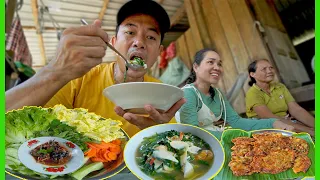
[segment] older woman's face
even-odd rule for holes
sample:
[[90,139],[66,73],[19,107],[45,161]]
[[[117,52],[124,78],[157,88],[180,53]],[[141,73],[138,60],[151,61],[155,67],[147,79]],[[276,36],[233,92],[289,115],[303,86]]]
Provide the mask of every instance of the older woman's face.
[[200,64],[201,65],[194,65],[194,70],[198,79],[204,82],[206,82],[212,84],[217,84],[221,77],[223,69],[222,67],[222,63],[219,54],[213,51],[210,51],[206,52],[204,57]]
[[268,83],[274,80],[274,74],[275,74],[273,66],[267,61],[263,60],[264,61],[259,61],[256,65],[256,72],[252,73],[249,74],[253,77],[254,77],[257,82],[263,82]]

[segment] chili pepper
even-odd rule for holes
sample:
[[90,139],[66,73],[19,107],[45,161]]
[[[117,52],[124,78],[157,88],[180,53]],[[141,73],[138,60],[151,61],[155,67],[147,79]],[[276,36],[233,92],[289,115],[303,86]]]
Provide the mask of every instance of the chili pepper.
[[70,142],[66,142],[66,145],[71,148],[75,148],[75,145],[74,144]]

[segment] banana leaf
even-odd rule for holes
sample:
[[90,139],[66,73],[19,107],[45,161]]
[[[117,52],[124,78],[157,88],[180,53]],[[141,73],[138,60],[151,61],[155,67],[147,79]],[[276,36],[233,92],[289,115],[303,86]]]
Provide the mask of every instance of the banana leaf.
[[231,140],[237,137],[252,137],[252,134],[261,131],[269,131],[267,130],[262,130],[246,132],[246,131],[238,129],[230,129],[223,132],[221,139],[221,143],[224,148],[226,160],[222,169],[218,175],[213,180],[277,180],[282,179],[280,180],[291,179],[300,179],[306,177],[315,177],[315,150],[313,141],[309,134],[305,133],[293,133],[288,131],[278,130],[270,130],[273,131],[280,132],[286,135],[291,135],[295,137],[303,139],[307,141],[309,145],[309,151],[308,156],[311,161],[311,165],[305,174],[302,172],[295,174],[292,169],[287,169],[289,170],[276,174],[269,174],[255,173],[249,176],[234,176],[231,170],[228,165],[231,160],[231,148],[233,144]]

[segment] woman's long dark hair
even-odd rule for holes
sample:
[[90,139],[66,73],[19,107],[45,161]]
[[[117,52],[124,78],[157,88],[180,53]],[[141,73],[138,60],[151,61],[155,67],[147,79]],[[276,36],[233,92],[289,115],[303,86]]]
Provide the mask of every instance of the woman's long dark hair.
[[255,73],[257,68],[257,66],[256,66],[259,61],[268,61],[264,59],[260,59],[262,60],[256,60],[249,64],[248,68],[248,72],[249,74],[250,80],[248,84],[250,85],[248,86],[252,86],[255,82],[256,83],[255,77],[254,79],[250,74],[251,72]]
[[[200,50],[195,54],[194,59],[193,65],[194,64],[200,65],[200,64],[204,58],[206,53],[209,51],[212,51],[217,52],[213,49],[207,48]],[[187,79],[186,82],[188,84],[192,83],[196,81],[196,74],[193,68],[193,67],[192,65],[191,73]],[[213,100],[215,95],[215,91],[214,91],[213,87],[210,86],[209,91],[211,99]]]

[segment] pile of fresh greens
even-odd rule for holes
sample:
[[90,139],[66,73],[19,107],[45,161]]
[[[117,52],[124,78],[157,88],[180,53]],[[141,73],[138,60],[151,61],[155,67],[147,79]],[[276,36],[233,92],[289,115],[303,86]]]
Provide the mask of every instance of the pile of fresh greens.
[[[85,142],[97,142],[81,133],[77,132],[76,127],[72,127],[61,121],[57,119],[56,115],[51,108],[29,107],[25,107],[22,109],[13,111],[6,113],[5,128],[6,137],[5,135],[6,163],[6,169],[11,171],[18,172],[25,175],[37,178],[43,178],[47,179],[52,178],[55,176],[50,176],[35,172],[31,170],[26,167],[19,161],[18,156],[18,150],[21,145],[28,140],[32,138],[38,137],[49,136],[59,137],[70,141],[78,145],[84,153],[88,148]],[[84,168],[85,172],[78,170],[76,175],[81,174],[87,174],[91,172],[92,168]],[[101,167],[102,162],[99,166],[100,169],[103,168],[103,164]]]

